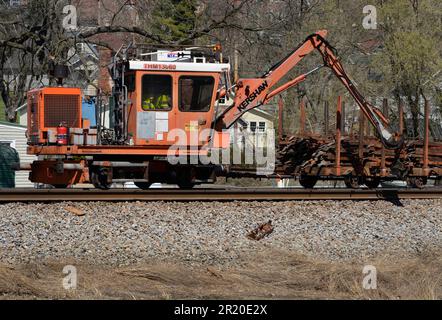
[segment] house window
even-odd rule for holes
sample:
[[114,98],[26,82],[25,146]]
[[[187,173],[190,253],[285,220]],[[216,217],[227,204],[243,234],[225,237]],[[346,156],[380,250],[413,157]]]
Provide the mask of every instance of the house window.
[[250,123],[250,131],[252,132],[256,132],[257,124],[257,123],[253,121],[251,122]]
[[264,122],[259,122],[258,132],[265,132],[266,130],[266,123]]
[[85,43],[76,43],[76,52],[79,53],[83,53],[85,51],[84,44]]

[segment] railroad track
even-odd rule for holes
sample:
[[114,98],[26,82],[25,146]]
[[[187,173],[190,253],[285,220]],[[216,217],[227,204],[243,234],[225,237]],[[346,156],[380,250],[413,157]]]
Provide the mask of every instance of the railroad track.
[[404,199],[442,199],[442,188],[433,187],[424,189],[389,189],[385,188],[375,189],[326,189],[270,188],[255,188],[201,189],[186,190],[176,189],[152,189],[148,190],[114,189],[105,191],[94,189],[0,189],[0,203],[15,202],[45,202],[68,201],[183,201],[271,201],[294,200],[388,200],[392,201]]

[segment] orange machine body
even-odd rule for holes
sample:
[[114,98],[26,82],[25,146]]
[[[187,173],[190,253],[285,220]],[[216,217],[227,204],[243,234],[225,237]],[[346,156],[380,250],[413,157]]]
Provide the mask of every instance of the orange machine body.
[[81,90],[78,88],[52,87],[46,87],[29,91],[27,95],[28,137],[29,144],[34,145],[45,145],[57,143],[57,131],[61,123],[68,128],[80,128],[82,124],[81,95]]
[[[226,63],[186,61],[188,62],[130,60],[117,65],[118,76],[114,77],[113,106],[109,112],[109,128],[103,127],[100,119],[98,128],[90,127],[90,122],[86,119],[82,119],[81,106],[81,90],[73,88],[43,88],[30,91],[28,95],[28,153],[39,156],[39,160],[33,162],[30,175],[30,181],[61,187],[82,183],[90,183],[99,188],[105,189],[115,182],[132,181],[141,188],[147,188],[151,183],[158,182],[175,183],[182,187],[187,188],[199,183],[214,182],[217,165],[204,165],[198,162],[170,164],[168,156],[192,157],[197,159],[201,156],[208,155],[213,148],[226,148],[230,146],[230,138],[227,133],[213,130],[215,118],[219,107],[218,92],[221,85],[221,79],[231,68]],[[111,132],[111,139],[104,141],[105,135],[102,130]],[[98,114],[105,114],[104,109],[98,106]]]
[[[128,131],[133,140],[135,146],[158,146],[159,148],[168,147],[178,142],[177,139],[181,136],[181,146],[197,146],[201,147],[208,142],[208,136],[203,134],[203,130],[209,130],[214,118],[216,93],[218,88],[220,75],[214,72],[168,72],[146,71],[137,71],[133,73],[136,82],[135,89],[128,94],[130,103],[128,107]],[[183,110],[182,106],[183,92],[187,89],[182,86],[180,81],[183,77],[196,79],[198,77],[205,79],[212,79],[213,82],[210,89],[210,96],[207,107],[203,110],[197,110],[187,111]],[[146,100],[146,96],[143,97],[143,79],[149,78],[154,79],[160,77],[170,78],[171,86],[169,108],[150,110],[142,107]]]
[[216,100],[221,77],[229,68],[229,64],[213,63],[181,63],[132,61],[124,75],[127,98],[124,98],[124,109],[127,125],[125,130],[128,136],[124,143],[106,144],[82,144],[69,139],[69,144],[57,143],[57,132],[61,123],[69,129],[75,128],[84,129],[81,112],[81,91],[77,88],[44,88],[33,90],[28,93],[28,121],[29,153],[41,155],[68,155],[121,154],[145,156],[166,156],[172,144],[182,152],[187,148],[192,148],[185,152],[189,155],[208,153],[209,140],[212,148],[228,148],[230,138],[227,133],[212,131],[218,105]]

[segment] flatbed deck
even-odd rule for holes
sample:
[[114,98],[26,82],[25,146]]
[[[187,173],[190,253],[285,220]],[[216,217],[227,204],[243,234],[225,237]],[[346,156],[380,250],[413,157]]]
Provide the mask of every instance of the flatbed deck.
[[[69,156],[78,155],[84,156],[91,155],[89,156],[98,155],[120,155],[155,156],[168,156],[170,152],[170,145],[145,145],[141,146],[133,145],[73,145],[63,146],[50,145],[46,146],[28,146],[27,151],[28,154],[39,155],[71,155]],[[207,150],[194,148],[193,148],[187,149],[187,155],[207,155]]]

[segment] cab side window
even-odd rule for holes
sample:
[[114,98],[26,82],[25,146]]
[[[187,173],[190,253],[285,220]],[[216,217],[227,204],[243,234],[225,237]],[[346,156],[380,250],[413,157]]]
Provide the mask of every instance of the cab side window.
[[171,110],[172,106],[172,77],[167,75],[144,75],[142,78],[142,109],[145,111],[150,111],[154,110],[158,111]]
[[206,76],[183,76],[179,78],[179,110],[185,112],[204,112],[209,111],[211,105],[213,93],[214,85],[214,78]]

